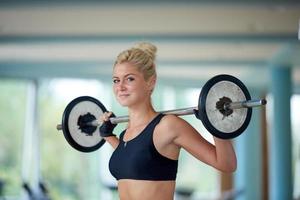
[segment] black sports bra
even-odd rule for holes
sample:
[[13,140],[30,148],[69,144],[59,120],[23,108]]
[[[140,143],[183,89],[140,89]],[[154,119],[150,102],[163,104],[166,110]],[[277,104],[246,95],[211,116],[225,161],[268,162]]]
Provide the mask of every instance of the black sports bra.
[[164,114],[158,114],[146,127],[141,133],[130,141],[124,142],[123,138],[126,130],[123,131],[120,135],[120,140],[119,144],[113,153],[110,159],[109,164],[109,169],[111,173],[117,180],[124,179],[147,180],[175,180],[176,178],[178,163],[178,161],[170,159],[160,154],[155,147],[153,141],[153,133],[155,126],[159,123]]

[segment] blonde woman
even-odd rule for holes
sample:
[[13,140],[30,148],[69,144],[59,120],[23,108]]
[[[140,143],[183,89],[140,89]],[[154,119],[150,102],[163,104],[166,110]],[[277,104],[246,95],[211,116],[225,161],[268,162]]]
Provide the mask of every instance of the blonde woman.
[[110,123],[109,119],[112,115],[112,112],[105,113],[101,119],[104,123],[100,128],[100,134],[114,149],[109,165],[110,172],[118,180],[118,190],[120,199],[125,200],[168,200],[174,198],[176,176],[178,165],[178,159],[181,147],[199,160],[223,172],[231,172],[235,171],[237,163],[235,154],[231,141],[214,138],[215,146],[204,139],[199,132],[183,119],[173,115],[164,115],[154,110],[151,100],[151,95],[155,87],[157,79],[155,61],[157,47],[150,43],[140,43],[135,46],[120,53],[115,62],[113,69],[113,91],[118,102],[123,106],[128,108],[129,121],[126,129],[122,132],[118,139],[113,132],[115,125]]

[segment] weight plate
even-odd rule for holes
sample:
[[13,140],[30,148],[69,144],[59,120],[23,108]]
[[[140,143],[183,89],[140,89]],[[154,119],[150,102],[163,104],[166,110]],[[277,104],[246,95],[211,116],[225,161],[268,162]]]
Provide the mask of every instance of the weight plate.
[[102,114],[107,111],[103,104],[95,98],[88,96],[82,96],[77,98],[76,98],[69,103],[65,109],[63,114],[62,123],[62,128],[64,136],[67,141],[71,146],[79,151],[84,152],[91,152],[96,150],[100,148],[106,141],[100,136],[99,129],[97,128],[91,133],[88,134],[83,132],[80,128],[78,124],[79,117],[88,114],[93,116],[98,120]]
[[213,135],[220,138],[225,139],[230,139],[236,137],[242,133],[246,129],[249,124],[251,118],[252,112],[252,108],[244,108],[229,110],[229,112],[223,112],[220,108],[220,104],[250,100],[251,100],[250,94],[246,87],[240,80],[235,77],[230,75],[222,74],[223,75],[218,75],[210,79],[203,87],[199,96],[198,111],[201,117],[201,120],[206,129]]

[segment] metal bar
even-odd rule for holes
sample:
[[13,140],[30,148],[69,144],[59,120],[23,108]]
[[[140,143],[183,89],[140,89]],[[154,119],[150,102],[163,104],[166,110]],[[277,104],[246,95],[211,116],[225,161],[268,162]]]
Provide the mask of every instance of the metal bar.
[[[174,109],[175,110],[160,111],[160,113],[167,114],[173,114],[178,116],[187,115],[193,114],[195,109],[197,109],[197,107],[188,107],[190,108]],[[119,117],[110,118],[110,122],[113,124],[123,123],[124,122],[128,122],[129,120],[129,116],[117,116]],[[101,124],[102,123],[98,120],[95,120],[91,122],[87,125],[96,126],[100,126]]]
[[232,102],[224,105],[224,109],[226,110],[227,109],[232,109],[249,108],[261,106],[266,104],[268,102],[264,99],[259,99],[261,100],[252,100],[236,102]]
[[58,124],[56,127],[57,130],[62,130],[62,124]]
[[[189,115],[194,113],[194,110],[197,110],[197,107],[188,107],[190,108],[174,109],[175,110],[160,111],[160,113],[167,114],[173,114],[179,116],[185,115]],[[110,118],[111,123],[116,124],[126,122],[130,121],[129,120],[129,116],[117,116],[119,117]],[[88,124],[88,125],[95,126],[100,126],[101,124],[102,123],[98,120],[95,120],[89,123]],[[56,127],[57,130],[62,130],[62,124],[58,124]]]
[[177,109],[173,110],[161,111],[161,113],[166,114],[173,114],[177,116],[187,115],[194,114],[194,110],[196,110],[199,108],[197,107],[191,107],[187,108]]
[[[234,102],[227,104],[224,105],[224,109],[234,109],[247,108],[260,106],[265,105],[267,101],[265,99],[261,99],[259,100],[252,100],[246,101]],[[160,113],[167,114],[173,114],[177,116],[189,115],[194,114],[194,110],[196,110],[199,108],[197,107],[190,107],[186,108],[178,109],[164,111],[160,111]],[[119,117],[110,118],[110,122],[114,124],[122,123],[124,122],[128,122],[129,120],[129,116],[117,116]],[[98,120],[95,120],[91,122],[87,125],[96,126],[100,126],[101,124],[102,123]],[[56,126],[57,130],[62,130],[62,125],[60,124]]]

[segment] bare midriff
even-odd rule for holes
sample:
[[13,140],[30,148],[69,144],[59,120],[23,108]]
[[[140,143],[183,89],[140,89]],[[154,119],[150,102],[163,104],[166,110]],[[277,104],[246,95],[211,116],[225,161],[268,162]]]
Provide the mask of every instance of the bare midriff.
[[118,181],[118,189],[119,195],[121,200],[141,200],[139,199],[148,200],[173,200],[174,196],[175,186],[175,181],[155,181],[135,180],[123,179]]

